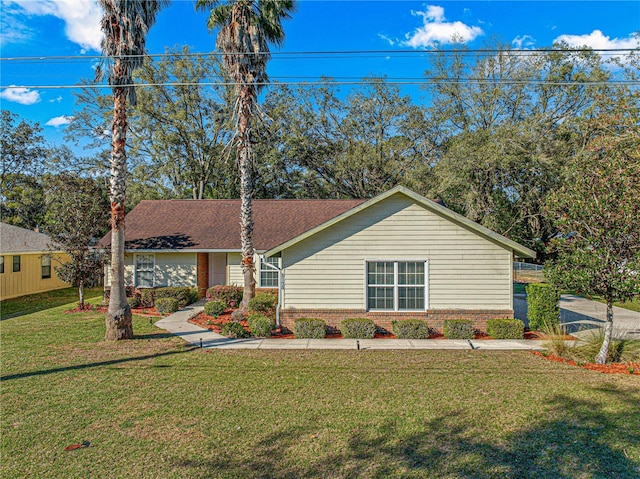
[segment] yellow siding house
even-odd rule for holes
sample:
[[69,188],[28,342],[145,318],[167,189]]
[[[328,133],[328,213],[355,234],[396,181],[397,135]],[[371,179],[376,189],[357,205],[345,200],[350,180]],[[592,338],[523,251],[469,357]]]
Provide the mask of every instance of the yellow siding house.
[[4,300],[25,295],[69,287],[70,285],[62,281],[57,277],[54,266],[69,259],[65,253],[49,251],[50,239],[47,235],[0,222],[0,299]]

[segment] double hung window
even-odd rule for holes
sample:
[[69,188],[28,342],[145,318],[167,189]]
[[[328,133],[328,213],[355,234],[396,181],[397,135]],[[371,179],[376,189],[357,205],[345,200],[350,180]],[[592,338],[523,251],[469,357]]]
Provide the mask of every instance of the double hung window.
[[41,258],[41,275],[42,279],[46,279],[51,278],[51,255],[43,255]]
[[426,309],[426,289],[427,285],[426,276],[426,261],[369,261],[366,266],[367,274],[367,309],[372,310],[409,311],[418,311]]
[[260,288],[277,288],[278,286],[279,271],[267,265],[267,264],[279,267],[280,263],[280,257],[269,257],[265,258],[262,258],[260,264]]
[[154,287],[155,256],[152,254],[137,254],[135,257],[135,284],[137,287],[148,288]]

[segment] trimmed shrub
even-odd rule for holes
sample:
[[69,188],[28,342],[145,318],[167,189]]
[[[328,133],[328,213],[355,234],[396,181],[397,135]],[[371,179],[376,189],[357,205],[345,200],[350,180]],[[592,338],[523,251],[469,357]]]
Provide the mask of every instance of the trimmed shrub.
[[226,304],[222,301],[218,300],[213,300],[208,302],[204,306],[204,311],[206,315],[212,316],[216,317],[224,313],[226,308]]
[[128,298],[133,297],[138,295],[138,292],[136,287],[134,286],[126,286],[125,289],[126,297]]
[[326,337],[326,324],[324,320],[315,318],[299,318],[294,321],[294,336],[298,338],[321,339]]
[[216,285],[208,289],[206,293],[206,300],[219,300],[224,301],[228,308],[237,308],[242,300],[243,292],[243,288],[236,286]]
[[229,338],[245,338],[249,337],[249,334],[240,323],[234,322],[230,322],[224,324],[221,329],[221,333],[225,336]]
[[369,339],[374,338],[376,328],[373,320],[365,318],[349,318],[342,321],[340,328],[344,338]]
[[455,319],[453,320],[447,320],[443,321],[443,330],[445,338],[450,339],[474,339],[473,321],[469,320]]
[[487,321],[487,332],[493,339],[522,339],[524,331],[524,323],[518,319],[499,318],[497,319],[491,319]]
[[127,298],[129,306],[132,308],[139,308],[141,305],[141,298],[138,296],[132,296]]
[[162,287],[155,289],[155,297],[156,301],[161,298],[173,298],[177,299],[181,309],[197,300],[197,288],[187,287]]
[[154,306],[154,302],[155,298],[154,295],[154,290],[152,289],[141,289],[140,292],[140,296],[141,302],[140,306],[145,308],[152,307]]
[[269,293],[259,293],[253,298],[249,301],[249,310],[257,312],[267,315],[271,315],[275,314],[275,312],[277,301],[277,297]]
[[555,286],[544,283],[531,283],[526,286],[528,311],[527,316],[530,330],[539,330],[552,329],[559,324],[559,317],[560,309],[558,304],[560,297],[559,291]]
[[270,336],[271,332],[275,325],[275,322],[270,318],[262,314],[253,314],[248,316],[248,324],[250,331],[253,336],[260,337],[266,337]]
[[179,302],[176,298],[172,298],[166,297],[168,298],[160,298],[156,300],[155,305],[156,309],[161,313],[165,314],[169,313],[173,313],[179,309]]
[[428,339],[429,335],[429,329],[426,321],[417,319],[410,319],[406,320],[396,320],[392,321],[392,325],[393,331],[396,337],[402,339]]

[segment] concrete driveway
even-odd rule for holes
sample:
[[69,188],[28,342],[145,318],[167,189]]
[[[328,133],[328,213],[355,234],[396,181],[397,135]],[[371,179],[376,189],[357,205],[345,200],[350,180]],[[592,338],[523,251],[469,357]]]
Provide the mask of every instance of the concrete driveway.
[[[567,326],[567,331],[574,334],[581,331],[601,327],[606,320],[606,305],[602,303],[577,296],[567,294],[560,297],[560,322]],[[640,313],[614,306],[614,331],[629,338],[640,339]],[[515,294],[514,299],[514,311],[515,317],[524,321],[528,327],[526,294]]]

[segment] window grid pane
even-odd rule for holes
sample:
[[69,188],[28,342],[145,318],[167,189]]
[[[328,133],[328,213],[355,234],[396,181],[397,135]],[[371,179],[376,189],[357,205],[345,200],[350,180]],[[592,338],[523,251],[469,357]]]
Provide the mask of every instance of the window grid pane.
[[368,309],[385,309],[394,310],[394,287],[368,287]]
[[[396,310],[424,310],[426,305],[425,295],[426,275],[425,261],[386,262],[367,262],[367,308],[373,310],[377,309]],[[394,268],[397,268],[397,278],[394,272]]]
[[398,306],[399,310],[417,310],[424,309],[424,287],[398,287]]
[[41,275],[42,279],[46,279],[51,278],[51,256],[45,255],[46,256],[42,256],[41,260],[42,266],[41,271]]
[[20,261],[20,256],[13,256],[12,261],[12,271],[15,272],[20,272],[20,266],[21,268]]

